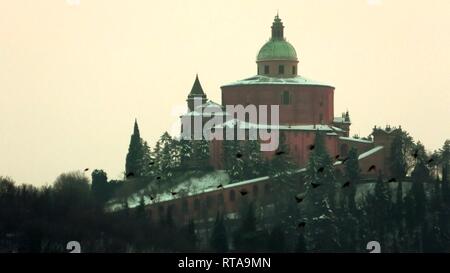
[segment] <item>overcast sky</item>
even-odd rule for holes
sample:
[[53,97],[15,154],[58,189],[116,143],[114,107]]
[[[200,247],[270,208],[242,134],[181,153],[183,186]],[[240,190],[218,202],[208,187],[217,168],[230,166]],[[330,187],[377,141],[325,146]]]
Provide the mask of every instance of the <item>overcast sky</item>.
[[439,148],[450,135],[450,0],[419,1],[391,0],[288,0],[284,1],[240,0],[215,1],[81,0],[0,0],[0,175],[11,177],[18,182],[39,185],[50,183],[62,172],[99,168],[104,169],[110,178],[118,178],[123,171],[134,118],[138,119],[142,137],[152,145],[164,130],[171,131],[197,73],[209,98],[220,103],[220,85],[256,74],[255,58],[259,49],[270,36],[270,26],[278,9],[285,26],[285,36],[296,48],[299,59],[299,73],[303,76],[335,86],[335,116],[348,109],[352,120],[351,134],[369,135],[374,125],[400,125],[430,150]]

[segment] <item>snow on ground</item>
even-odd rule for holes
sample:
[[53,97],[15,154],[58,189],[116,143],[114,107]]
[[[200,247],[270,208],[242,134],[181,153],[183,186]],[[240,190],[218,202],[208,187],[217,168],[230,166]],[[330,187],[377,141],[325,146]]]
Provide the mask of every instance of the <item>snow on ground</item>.
[[[176,186],[158,192],[157,186],[151,184],[145,188],[131,195],[127,200],[130,208],[138,207],[143,196],[145,205],[152,204],[188,196],[199,194],[217,188],[218,185],[222,185],[225,187],[231,181],[228,175],[224,170],[219,170],[204,175],[200,177],[192,177],[180,183]],[[115,211],[123,208],[123,201],[119,200],[111,200],[108,205],[108,210]],[[173,196],[172,191],[177,194]]]

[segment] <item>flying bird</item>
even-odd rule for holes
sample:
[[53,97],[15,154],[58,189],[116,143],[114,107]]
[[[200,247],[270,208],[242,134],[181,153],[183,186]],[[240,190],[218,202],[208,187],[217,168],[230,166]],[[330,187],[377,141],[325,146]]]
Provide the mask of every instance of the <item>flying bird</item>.
[[345,182],[342,186],[342,188],[345,188],[350,186],[350,181]]
[[368,170],[368,172],[373,171],[371,170],[376,170],[376,166],[375,165],[371,165]]
[[244,189],[243,188],[240,192],[241,195],[244,196],[249,193],[248,192],[248,191]]
[[295,201],[296,199],[297,203],[301,203],[304,199],[304,196],[302,194],[297,194],[295,197]]
[[314,189],[320,186],[322,184],[312,183],[311,184],[311,185]]

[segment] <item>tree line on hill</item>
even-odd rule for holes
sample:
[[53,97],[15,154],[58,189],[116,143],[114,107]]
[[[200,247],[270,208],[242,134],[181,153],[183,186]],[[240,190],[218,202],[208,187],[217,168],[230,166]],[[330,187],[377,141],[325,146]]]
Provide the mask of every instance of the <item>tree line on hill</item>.
[[[218,212],[205,246],[199,237],[198,228],[193,220],[183,226],[176,225],[170,211],[158,222],[152,221],[146,211],[143,199],[138,207],[132,209],[126,206],[123,210],[112,213],[105,210],[105,202],[134,178],[160,176],[164,178],[154,183],[163,183],[190,169],[195,169],[198,162],[205,162],[209,156],[208,143],[174,139],[165,132],[152,150],[141,138],[136,123],[126,160],[126,171],[123,181],[109,180],[104,170],[94,170],[91,174],[91,181],[83,172],[62,173],[52,185],[38,188],[30,185],[17,185],[11,178],[0,177],[0,252],[66,252],[66,244],[70,241],[80,241],[83,252],[113,252],[208,251],[225,252],[229,251],[272,252],[366,252],[366,244],[370,241],[379,241],[383,252],[450,252],[450,192],[449,188],[450,140],[446,141],[441,149],[431,154],[427,154],[422,144],[416,143],[404,130],[396,134],[390,153],[390,169],[397,182],[390,183],[380,175],[372,190],[358,194],[357,186],[361,178],[357,157],[358,152],[354,149],[350,150],[343,172],[337,172],[333,167],[333,159],[326,151],[322,135],[318,134],[305,171],[302,175],[303,191],[298,178],[291,174],[297,169],[282,138],[280,142],[279,155],[268,161],[260,156],[258,142],[224,142],[224,166],[233,182],[266,175],[276,182],[271,189],[272,212],[258,203],[247,203],[238,213],[238,225],[230,225],[225,214]],[[198,166],[206,172],[212,169],[206,164]]]

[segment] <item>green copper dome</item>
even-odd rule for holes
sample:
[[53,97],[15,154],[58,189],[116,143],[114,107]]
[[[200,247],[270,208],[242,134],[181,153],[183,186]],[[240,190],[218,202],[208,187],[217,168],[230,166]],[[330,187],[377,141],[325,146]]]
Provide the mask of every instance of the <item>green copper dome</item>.
[[287,41],[283,39],[272,39],[266,43],[260,50],[257,56],[257,61],[276,60],[291,60],[298,61],[297,56],[295,48]]
[[257,61],[280,60],[284,60],[297,61],[297,55],[294,47],[290,43],[285,40],[284,35],[284,28],[283,24],[277,13],[271,28],[272,30],[272,35],[270,40],[261,48],[257,56]]

